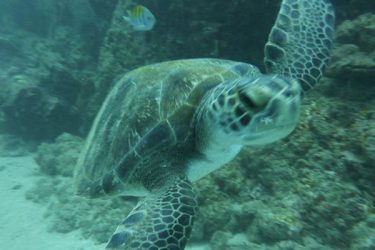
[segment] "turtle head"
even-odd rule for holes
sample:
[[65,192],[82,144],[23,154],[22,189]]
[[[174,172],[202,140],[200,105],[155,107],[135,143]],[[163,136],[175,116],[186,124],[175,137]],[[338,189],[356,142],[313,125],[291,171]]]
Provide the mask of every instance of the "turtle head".
[[209,126],[219,132],[214,133],[218,140],[225,140],[233,144],[252,145],[260,145],[270,143],[285,137],[293,131],[297,124],[299,116],[301,92],[299,83],[293,79],[278,75],[264,75],[254,78],[246,77],[223,83],[215,88],[208,99],[208,108],[206,112]]

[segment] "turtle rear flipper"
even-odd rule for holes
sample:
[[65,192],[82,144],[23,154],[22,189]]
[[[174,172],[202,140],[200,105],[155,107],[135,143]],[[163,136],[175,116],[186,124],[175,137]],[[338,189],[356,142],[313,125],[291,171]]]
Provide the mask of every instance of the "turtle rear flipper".
[[164,249],[173,250],[180,250],[184,248],[191,233],[194,216],[196,214],[197,206],[196,196],[190,182],[185,178],[178,178],[171,186],[154,194],[140,201],[137,205],[124,221],[119,225],[109,241],[107,245],[107,249],[121,249],[125,250],[136,249],[154,249],[160,250]]
[[333,38],[335,14],[332,6],[329,0],[283,0],[279,14],[273,27],[269,35],[269,39],[265,47],[265,65],[268,73],[281,74],[299,80],[302,88],[306,91],[312,88],[320,79],[328,62]]

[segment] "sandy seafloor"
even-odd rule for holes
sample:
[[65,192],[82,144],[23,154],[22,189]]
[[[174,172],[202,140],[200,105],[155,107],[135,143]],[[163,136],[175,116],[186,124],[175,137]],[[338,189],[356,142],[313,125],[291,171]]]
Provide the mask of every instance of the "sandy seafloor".
[[[39,175],[39,168],[31,156],[24,156],[22,157],[0,157],[0,195],[1,199],[0,204],[0,250],[97,250],[106,248],[104,244],[100,245],[96,244],[92,240],[84,239],[78,231],[65,234],[48,232],[47,225],[47,219],[44,215],[47,208],[41,205],[25,199],[25,192],[33,187]],[[202,246],[189,246],[185,250],[207,250],[210,248]]]

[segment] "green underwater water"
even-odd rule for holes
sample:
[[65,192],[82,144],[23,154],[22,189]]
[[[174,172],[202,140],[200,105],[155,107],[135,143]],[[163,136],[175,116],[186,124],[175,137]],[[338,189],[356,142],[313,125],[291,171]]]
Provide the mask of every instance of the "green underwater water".
[[[74,167],[94,118],[108,92],[124,74],[138,67],[172,59],[214,57],[251,63],[263,70],[263,47],[278,11],[280,1],[268,1],[146,0],[134,2],[126,0],[110,1],[88,0],[0,0],[0,156],[15,158],[31,155],[38,165],[30,177],[35,183],[29,186],[22,183],[27,179],[14,177],[16,184],[4,188],[3,196],[12,197],[12,190],[22,190],[25,203],[31,202],[45,208],[43,223],[46,227],[46,233],[57,233],[65,235],[76,231],[84,239],[99,245],[107,242],[117,226],[135,206],[137,199],[125,197],[86,199],[76,195],[73,178]],[[375,85],[375,6],[373,1],[357,0],[332,0],[337,16],[334,45],[331,54],[331,60],[323,77],[317,86],[305,96],[302,104],[300,122],[292,134],[282,140],[263,147],[245,147],[233,161],[195,183],[198,196],[199,209],[188,246],[202,245],[213,250],[254,249],[343,249],[366,250],[375,249]],[[121,18],[135,3],[147,6],[156,16],[155,28],[146,32],[134,32]],[[11,164],[0,157],[0,178],[7,178]],[[4,202],[0,207],[0,217],[7,218],[6,211]]]

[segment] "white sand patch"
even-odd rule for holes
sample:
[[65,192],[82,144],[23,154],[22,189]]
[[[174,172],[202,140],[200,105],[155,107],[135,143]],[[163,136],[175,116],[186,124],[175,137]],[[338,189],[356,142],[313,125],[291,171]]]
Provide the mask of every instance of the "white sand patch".
[[[93,241],[82,238],[80,232],[76,231],[66,234],[47,232],[48,219],[43,217],[47,208],[41,205],[25,199],[25,192],[31,189],[39,179],[39,168],[30,155],[25,157],[0,157],[0,239],[0,250],[15,250],[101,250],[105,249],[105,245],[96,245]],[[186,247],[186,250],[210,250],[206,245],[193,245]]]
[[38,179],[38,167],[30,155],[26,157],[0,157],[0,238],[0,249],[13,250],[87,250],[104,249],[104,245],[95,245],[92,241],[83,239],[78,231],[65,234],[47,232],[47,220],[43,216],[47,208],[32,202],[25,199],[25,191],[30,190]]

